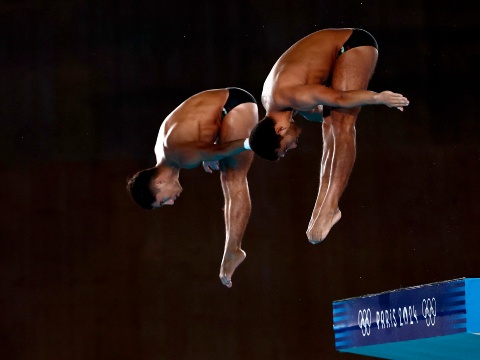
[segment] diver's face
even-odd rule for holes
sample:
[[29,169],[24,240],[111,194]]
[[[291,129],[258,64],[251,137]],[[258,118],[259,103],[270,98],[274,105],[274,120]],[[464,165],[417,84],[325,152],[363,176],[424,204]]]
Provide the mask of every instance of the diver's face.
[[283,136],[283,138],[280,142],[280,146],[277,150],[277,154],[280,158],[284,157],[287,151],[296,148],[298,144],[298,140],[301,132],[301,129],[292,122],[290,126],[287,130]]
[[179,182],[177,180],[173,181],[169,181],[165,182],[155,185],[153,189],[152,189],[155,194],[156,201],[152,205],[153,208],[159,208],[165,205],[174,205],[175,200],[178,198],[183,190]]

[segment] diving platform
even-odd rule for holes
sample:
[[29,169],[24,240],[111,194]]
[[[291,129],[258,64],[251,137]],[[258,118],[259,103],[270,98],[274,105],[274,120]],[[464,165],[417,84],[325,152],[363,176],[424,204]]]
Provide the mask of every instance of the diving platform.
[[337,351],[358,354],[376,358],[400,360],[415,359],[480,360],[480,278],[460,278],[452,280],[405,288],[333,302],[333,325],[335,337],[335,344]]

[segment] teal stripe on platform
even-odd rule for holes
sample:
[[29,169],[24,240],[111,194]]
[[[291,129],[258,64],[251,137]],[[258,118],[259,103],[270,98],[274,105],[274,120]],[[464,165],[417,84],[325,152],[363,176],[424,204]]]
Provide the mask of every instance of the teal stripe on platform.
[[480,344],[480,335],[465,333],[460,334],[402,342],[368,346],[355,348],[340,352],[346,352],[384,359],[399,360],[477,360],[480,358],[479,354]]

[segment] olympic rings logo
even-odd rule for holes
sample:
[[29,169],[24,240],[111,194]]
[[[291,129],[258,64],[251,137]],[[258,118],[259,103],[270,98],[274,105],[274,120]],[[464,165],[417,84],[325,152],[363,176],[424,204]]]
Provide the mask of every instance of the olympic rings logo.
[[434,326],[435,324],[436,312],[436,299],[434,298],[431,299],[429,298],[422,300],[422,314],[424,317],[426,321],[426,325],[429,326]]
[[367,336],[370,335],[371,323],[372,322],[371,311],[370,309],[362,309],[364,310],[359,310],[358,315],[358,325],[360,328],[363,336]]

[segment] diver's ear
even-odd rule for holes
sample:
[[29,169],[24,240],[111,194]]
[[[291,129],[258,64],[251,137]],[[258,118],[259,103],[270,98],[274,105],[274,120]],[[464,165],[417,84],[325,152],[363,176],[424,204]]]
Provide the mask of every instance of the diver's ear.
[[284,136],[287,130],[287,127],[286,126],[278,125],[276,126],[275,127],[275,131],[277,135],[279,135]]
[[158,176],[160,177],[157,177],[153,179],[152,180],[151,184],[154,186],[160,186],[164,185],[167,181],[162,177]]

